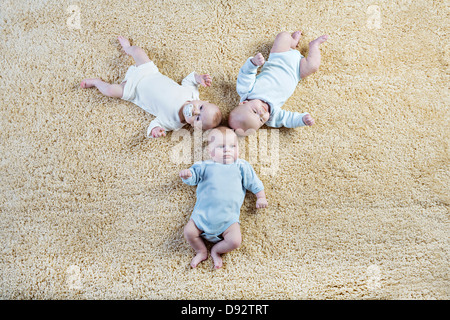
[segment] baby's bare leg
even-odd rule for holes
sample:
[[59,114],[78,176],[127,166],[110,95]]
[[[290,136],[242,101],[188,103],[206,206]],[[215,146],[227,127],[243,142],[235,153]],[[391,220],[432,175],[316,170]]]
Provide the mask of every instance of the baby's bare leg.
[[309,50],[308,57],[301,59],[300,66],[300,77],[303,79],[308,76],[315,72],[319,69],[320,63],[321,62],[320,45],[328,39],[328,35],[324,35],[320,37],[309,43]]
[[208,255],[207,253],[207,249],[203,240],[200,235],[203,231],[199,230],[192,219],[190,219],[184,229],[184,234],[185,238],[195,251],[197,255],[192,259],[191,263],[191,267],[194,268],[202,261],[207,259]]
[[128,55],[132,56],[135,61],[136,67],[140,65],[148,62],[151,61],[143,49],[139,47],[135,46],[131,46],[129,40],[119,35],[118,39],[123,49]]
[[81,82],[80,87],[83,88],[87,88],[94,87],[94,86],[103,94],[109,97],[120,98],[122,98],[123,94],[123,89],[125,85],[126,81],[121,84],[110,84],[105,82],[98,78],[93,78],[95,79],[86,79]]
[[239,223],[233,223],[223,234],[223,240],[214,245],[211,249],[211,255],[213,259],[214,263],[214,267],[217,269],[221,268],[223,264],[222,261],[221,254],[229,252],[239,247],[242,240]]

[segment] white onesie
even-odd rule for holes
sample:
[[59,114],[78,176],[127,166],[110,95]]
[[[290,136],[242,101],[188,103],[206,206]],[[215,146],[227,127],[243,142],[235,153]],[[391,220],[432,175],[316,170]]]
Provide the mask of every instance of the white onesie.
[[180,85],[168,77],[160,73],[154,62],[150,61],[137,67],[133,65],[128,70],[123,81],[126,81],[121,99],[132,102],[143,109],[156,117],[150,124],[147,130],[147,136],[152,137],[151,133],[152,129],[158,126],[163,128],[167,131],[178,130],[184,126],[179,117],[179,110],[185,102],[199,99],[198,85],[195,79],[195,72],[193,72],[184,79]]

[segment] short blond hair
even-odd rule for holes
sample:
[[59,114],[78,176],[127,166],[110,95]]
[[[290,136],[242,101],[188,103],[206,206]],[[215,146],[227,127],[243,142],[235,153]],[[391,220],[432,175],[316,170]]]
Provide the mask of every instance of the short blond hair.
[[204,124],[202,121],[202,128],[203,130],[207,130],[212,129],[216,127],[221,123],[222,119],[222,114],[219,108],[215,105],[213,105],[217,108],[215,113],[210,124]]
[[254,133],[255,131],[254,129],[249,126],[245,120],[247,120],[240,113],[239,108],[236,108],[231,111],[229,115],[228,122],[229,127],[233,129],[236,134],[240,136],[246,136]]
[[208,144],[214,141],[213,140],[212,137],[218,134],[219,132],[222,137],[227,135],[229,134],[234,135],[237,139],[237,136],[233,129],[230,128],[225,126],[218,126],[220,127],[213,128],[208,134],[208,139],[207,137]]

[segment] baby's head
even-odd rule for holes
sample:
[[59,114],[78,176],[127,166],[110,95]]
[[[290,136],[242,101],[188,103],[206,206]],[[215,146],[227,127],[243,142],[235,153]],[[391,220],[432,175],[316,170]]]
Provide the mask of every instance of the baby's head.
[[214,104],[207,101],[193,100],[188,102],[184,105],[182,110],[185,121],[189,124],[194,127],[199,127],[204,130],[211,129],[217,127],[220,123],[222,119],[222,115],[220,110],[217,105]]
[[221,126],[211,130],[208,135],[208,151],[213,161],[224,164],[230,164],[236,161],[239,155],[238,140],[237,136],[233,130],[227,127]]
[[240,136],[246,136],[250,135],[254,133],[266,122],[267,122],[270,116],[270,108],[267,104],[262,101],[257,99],[241,102],[236,108],[232,110],[229,116],[228,122],[230,127],[234,129],[236,133]]

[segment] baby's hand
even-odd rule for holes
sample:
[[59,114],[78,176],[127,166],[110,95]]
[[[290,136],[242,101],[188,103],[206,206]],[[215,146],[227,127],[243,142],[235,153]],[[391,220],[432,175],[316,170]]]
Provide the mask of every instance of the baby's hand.
[[310,126],[314,125],[315,121],[311,116],[312,115],[306,114],[308,115],[305,115],[302,119],[305,124],[305,125]]
[[152,136],[152,137],[157,138],[164,136],[164,137],[166,136],[165,129],[162,129],[164,128],[158,126],[158,127],[153,128],[151,132]]
[[265,198],[258,198],[256,202],[256,208],[266,208],[268,205],[267,199]]
[[210,75],[208,74],[199,75],[195,73],[195,78],[196,82],[204,87],[208,87],[211,86],[212,82],[212,79]]
[[189,169],[185,169],[181,171],[180,170],[179,176],[183,179],[187,179],[192,176],[192,174],[190,170]]
[[262,66],[265,62],[265,60],[262,54],[260,53],[259,53],[255,55],[251,60],[252,63],[256,66]]

